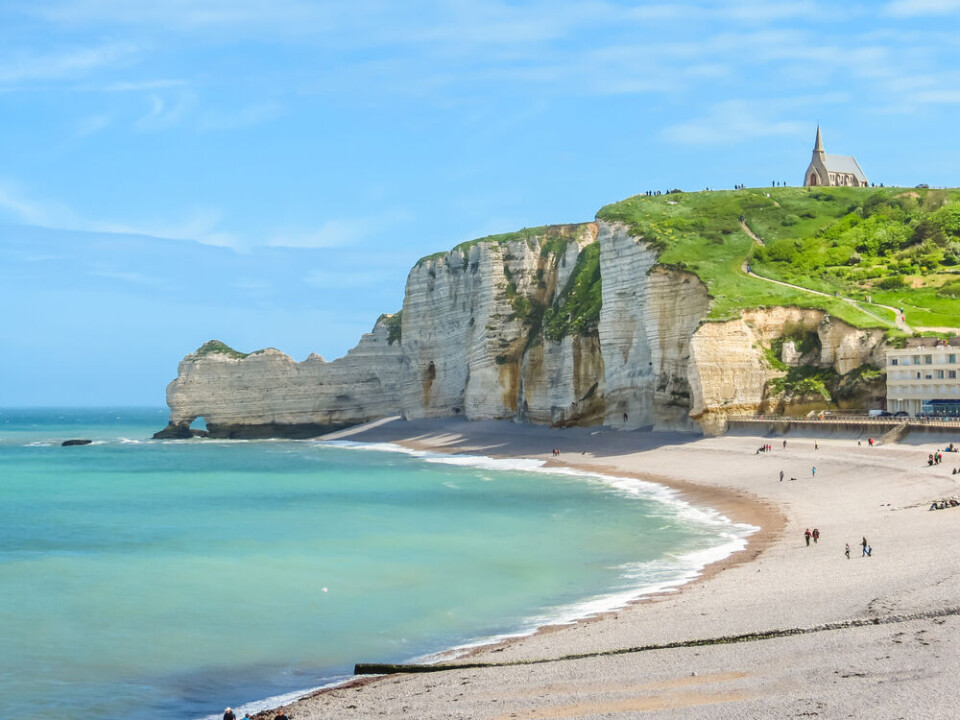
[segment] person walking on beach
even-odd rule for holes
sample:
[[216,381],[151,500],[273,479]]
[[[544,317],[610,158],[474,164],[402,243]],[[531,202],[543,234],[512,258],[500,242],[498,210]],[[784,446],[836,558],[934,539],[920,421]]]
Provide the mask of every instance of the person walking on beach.
[[805,531],[804,536],[805,538],[806,546],[810,546],[811,532],[808,527]]
[[812,535],[814,542],[814,544],[817,544],[820,536],[820,531],[816,528],[812,531]]
[[819,442],[815,441],[815,450],[818,450],[818,443]]
[[850,548],[849,543],[845,543],[845,555],[848,560],[850,559]]
[[866,556],[867,555],[867,551],[868,543],[866,538],[865,535],[862,539],[862,557]]
[[816,473],[816,467],[814,466],[812,466],[811,471],[812,477],[816,478],[815,477]]
[[784,477],[784,472],[785,471],[781,470],[779,472],[779,481],[782,482]]
[[236,717],[233,711],[229,706],[224,710],[223,720],[236,720]]
[[785,438],[783,441],[783,448],[785,449],[787,446],[787,441]]

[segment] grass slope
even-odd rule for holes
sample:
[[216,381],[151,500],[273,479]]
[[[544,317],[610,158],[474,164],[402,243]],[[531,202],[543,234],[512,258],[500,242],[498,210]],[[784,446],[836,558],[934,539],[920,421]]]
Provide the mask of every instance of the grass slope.
[[[770,188],[638,196],[600,209],[598,219],[623,222],[660,251],[659,262],[695,272],[706,284],[713,299],[709,317],[718,320],[734,318],[742,308],[786,305],[821,308],[858,327],[894,327],[891,313],[873,303],[904,307],[909,325],[932,327],[960,327],[960,190],[881,188]],[[761,276],[840,296],[836,298],[814,295],[747,276],[742,269],[746,261]],[[745,216],[748,227],[766,242],[761,248],[739,227],[739,216]],[[852,298],[856,305],[839,298]]]

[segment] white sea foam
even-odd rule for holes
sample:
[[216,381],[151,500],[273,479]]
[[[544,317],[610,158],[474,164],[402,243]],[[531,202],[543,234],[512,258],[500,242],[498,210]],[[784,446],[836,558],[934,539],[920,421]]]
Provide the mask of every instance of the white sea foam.
[[[316,692],[337,687],[353,680],[357,676],[340,676],[330,682],[313,688],[295,691],[290,693],[280,694],[234,707],[235,714],[240,717],[248,713],[252,715],[262,711],[287,705]],[[197,720],[220,720],[222,712],[202,717]]]

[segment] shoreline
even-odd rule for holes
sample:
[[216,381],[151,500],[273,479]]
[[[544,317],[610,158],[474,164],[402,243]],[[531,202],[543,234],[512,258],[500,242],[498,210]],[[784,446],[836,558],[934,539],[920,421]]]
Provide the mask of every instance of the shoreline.
[[[785,521],[781,513],[754,498],[732,491],[707,489],[665,478],[652,478],[643,474],[623,472],[613,466],[599,467],[552,457],[548,459],[519,457],[495,453],[478,455],[472,452],[451,451],[438,448],[427,442],[412,440],[399,440],[386,443],[357,441],[360,450],[381,450],[372,446],[390,445],[394,447],[383,452],[412,452],[500,460],[542,460],[542,464],[535,468],[514,470],[532,472],[571,471],[585,478],[594,478],[606,483],[618,480],[635,480],[645,484],[660,486],[674,492],[676,499],[694,509],[718,515],[717,519],[742,529],[735,536],[743,541],[743,546],[701,566],[693,577],[667,582],[666,587],[646,590],[641,586],[635,589],[637,596],[607,609],[590,611],[567,620],[552,620],[526,631],[522,630],[478,641],[472,644],[452,647],[412,659],[411,663],[422,665],[461,661],[499,650],[525,638],[564,630],[576,625],[601,621],[606,617],[627,607],[656,601],[662,597],[684,592],[687,587],[707,579],[714,574],[759,555],[771,541],[769,527],[780,529]],[[295,700],[258,712],[252,716],[255,720],[271,718],[279,707],[296,707],[297,703],[335,691],[354,688],[379,681],[384,676],[355,676],[307,691]],[[261,704],[262,700],[247,704]],[[611,599],[615,594],[603,596]]]
[[[501,652],[503,648],[526,638],[565,630],[577,625],[599,622],[625,608],[656,602],[665,597],[675,595],[724,571],[758,557],[784,528],[787,521],[780,510],[748,494],[725,488],[709,488],[673,478],[626,471],[614,465],[597,465],[577,460],[577,455],[549,457],[523,456],[493,452],[479,454],[472,450],[451,449],[421,438],[403,437],[387,441],[372,439],[354,440],[359,445],[393,445],[397,452],[409,451],[454,456],[459,455],[503,460],[534,459],[544,463],[534,471],[571,470],[589,477],[611,480],[625,479],[660,486],[675,492],[678,499],[693,508],[715,513],[735,526],[749,526],[755,529],[739,536],[744,542],[744,546],[702,566],[693,577],[671,584],[666,588],[640,592],[638,596],[612,608],[589,613],[566,621],[550,621],[527,632],[519,631],[501,638],[480,641],[474,645],[453,647],[423,656],[416,664],[432,664],[478,657],[491,652]],[[256,720],[272,718],[278,707],[295,708],[302,702],[336,691],[354,688],[377,682],[385,676],[356,676],[308,691],[291,702],[255,713],[252,717]],[[344,432],[336,431],[315,439],[322,442],[337,442]],[[353,437],[352,428],[345,432]]]
[[[457,669],[425,675],[382,675],[316,693],[286,706],[298,718],[401,716],[424,718],[556,718],[585,716],[699,718],[797,715],[891,717],[949,714],[960,700],[953,678],[960,669],[960,618],[948,613],[960,591],[960,512],[926,512],[932,498],[957,494],[960,484],[947,465],[930,469],[919,463],[929,450],[916,445],[857,448],[855,438],[811,439],[787,436],[788,446],[758,455],[753,451],[764,439],[747,436],[704,438],[668,433],[618,433],[601,429],[553,429],[504,423],[429,420],[391,423],[352,435],[353,440],[396,443],[422,451],[546,459],[549,466],[644,480],[668,486],[694,507],[712,507],[734,521],[763,526],[747,540],[746,548],[704,568],[698,577],[679,588],[570,625],[548,626],[531,635],[470,649],[470,659],[507,665]],[[741,644],[696,645],[699,641],[806,626],[824,628],[824,632],[779,636]],[[872,538],[873,558],[843,557],[843,541],[858,551],[861,534]],[[802,535],[806,526],[821,528],[821,542],[805,548]],[[627,649],[653,646],[663,649],[626,655]],[[553,462],[550,448],[561,448],[560,463]],[[785,467],[788,479],[778,482],[776,472]]]

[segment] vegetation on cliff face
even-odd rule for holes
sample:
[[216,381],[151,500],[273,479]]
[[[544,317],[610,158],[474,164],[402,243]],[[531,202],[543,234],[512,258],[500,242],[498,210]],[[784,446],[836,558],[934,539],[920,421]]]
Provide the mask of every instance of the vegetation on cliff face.
[[388,344],[391,345],[395,342],[401,342],[402,338],[402,310],[390,315],[384,315],[380,318],[386,323],[388,331]]
[[233,359],[242,359],[248,357],[251,353],[242,353],[230,347],[224,343],[218,340],[210,340],[197,349],[194,354],[199,357],[217,354],[224,355]]
[[602,301],[602,286],[600,272],[600,247],[598,243],[593,243],[585,248],[580,254],[567,284],[553,305],[545,311],[543,318],[543,333],[548,339],[558,340],[567,335],[580,334],[594,330],[598,326]]
[[[873,303],[905,308],[908,325],[960,328],[960,190],[881,188],[771,188],[639,196],[605,207],[598,214],[598,219],[623,222],[660,252],[659,261],[696,273],[707,285],[713,299],[709,318],[730,320],[743,308],[781,305],[820,308],[858,327],[893,327],[893,314]],[[838,296],[823,297],[749,277],[743,270],[747,262],[758,275]],[[765,241],[760,247],[739,225],[741,215],[752,232]]]

